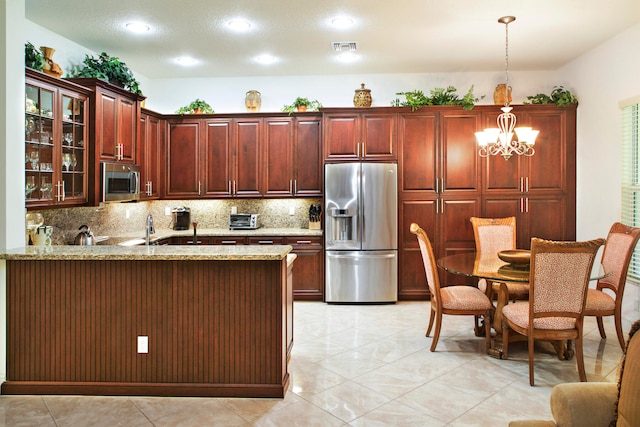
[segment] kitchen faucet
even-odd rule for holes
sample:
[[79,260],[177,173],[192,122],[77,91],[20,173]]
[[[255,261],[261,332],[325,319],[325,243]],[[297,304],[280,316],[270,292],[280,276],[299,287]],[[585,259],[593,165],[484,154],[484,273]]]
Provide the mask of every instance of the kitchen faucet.
[[147,214],[146,225],[146,233],[145,244],[148,246],[150,243],[150,235],[155,233],[154,225],[153,222],[153,218],[151,214]]

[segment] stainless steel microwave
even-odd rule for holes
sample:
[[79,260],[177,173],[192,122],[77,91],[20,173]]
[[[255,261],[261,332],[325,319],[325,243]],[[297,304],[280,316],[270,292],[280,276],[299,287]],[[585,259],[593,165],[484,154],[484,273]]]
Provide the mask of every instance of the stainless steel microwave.
[[102,202],[117,202],[136,201],[140,199],[140,167],[137,165],[117,163],[101,162],[102,173],[101,174]]
[[229,221],[229,229],[255,229],[259,228],[258,218],[259,214],[247,214],[240,213],[236,214],[231,214]]

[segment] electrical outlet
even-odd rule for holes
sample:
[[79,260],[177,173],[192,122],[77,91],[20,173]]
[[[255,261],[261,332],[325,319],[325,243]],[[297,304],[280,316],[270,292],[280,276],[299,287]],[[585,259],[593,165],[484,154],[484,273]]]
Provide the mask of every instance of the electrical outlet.
[[236,206],[232,206],[231,209],[231,214],[237,214],[237,208]]
[[295,215],[295,208],[293,207],[289,207],[289,215]]
[[167,206],[166,208],[165,206],[165,214],[166,216],[170,216],[171,214],[171,208]]
[[137,351],[140,354],[144,354],[148,353],[148,336],[138,336]]
[[125,213],[126,219],[129,219],[130,217],[130,210],[128,209],[126,209]]

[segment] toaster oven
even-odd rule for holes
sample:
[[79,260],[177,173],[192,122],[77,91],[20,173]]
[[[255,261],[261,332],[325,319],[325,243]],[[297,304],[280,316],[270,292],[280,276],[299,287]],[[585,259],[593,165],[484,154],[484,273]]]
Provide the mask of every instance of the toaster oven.
[[231,214],[229,220],[229,229],[255,229],[259,228],[258,219],[259,214],[250,214],[239,213],[235,214]]

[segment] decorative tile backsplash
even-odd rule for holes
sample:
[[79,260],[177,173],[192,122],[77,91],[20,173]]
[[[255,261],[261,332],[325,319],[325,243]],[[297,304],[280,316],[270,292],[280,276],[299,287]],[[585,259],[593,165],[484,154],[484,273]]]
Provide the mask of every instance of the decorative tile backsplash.
[[[322,203],[322,199],[308,198],[310,199],[240,199],[218,200],[167,200],[130,203],[103,203],[97,207],[80,207],[35,211],[43,214],[46,225],[53,226],[52,244],[57,245],[73,244],[75,238],[81,225],[87,224],[96,236],[129,236],[138,234],[142,238],[145,233],[145,222],[147,214],[153,214],[155,228],[159,230],[172,228],[172,214],[165,215],[166,208],[170,212],[173,208],[184,206],[191,209],[191,221],[198,221],[198,228],[227,228],[232,207],[236,207],[238,213],[258,213],[261,227],[268,228],[308,228],[309,220],[309,205]],[[289,215],[292,208],[294,215]]]

